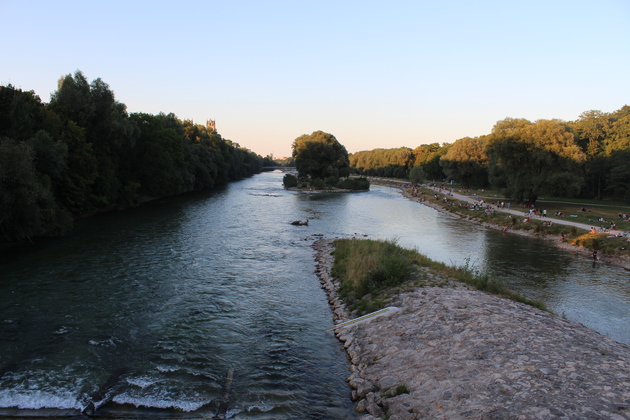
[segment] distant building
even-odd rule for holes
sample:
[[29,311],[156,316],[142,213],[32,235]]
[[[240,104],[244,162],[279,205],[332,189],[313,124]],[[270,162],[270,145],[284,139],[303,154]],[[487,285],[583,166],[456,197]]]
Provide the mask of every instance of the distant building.
[[216,121],[211,119],[207,119],[209,120],[206,120],[206,128],[209,130],[216,132]]

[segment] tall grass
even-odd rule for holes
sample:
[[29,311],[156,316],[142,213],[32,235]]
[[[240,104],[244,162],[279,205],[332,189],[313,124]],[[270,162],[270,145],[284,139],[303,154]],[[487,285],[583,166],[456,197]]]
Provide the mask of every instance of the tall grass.
[[331,273],[341,281],[339,292],[341,297],[359,314],[365,313],[382,308],[385,304],[384,295],[393,288],[415,278],[419,267],[427,267],[436,274],[444,275],[448,278],[468,284],[474,288],[544,309],[544,303],[526,299],[506,287],[502,282],[493,280],[486,274],[480,273],[471,266],[469,260],[462,267],[451,267],[439,262],[434,261],[414,250],[410,250],[400,247],[395,240],[381,241],[373,240],[339,239],[334,242],[335,249],[333,253],[335,260]]
[[396,240],[385,241],[346,239],[339,239],[334,242],[336,248],[334,252],[335,262],[332,268],[332,274],[341,280],[340,295],[350,306],[354,310],[360,313],[378,309],[378,306],[384,305],[378,294],[388,288],[399,285],[411,278],[417,266],[432,263],[429,259],[414,251],[405,249],[397,245]]
[[[493,279],[486,273],[482,273],[470,264],[470,260],[468,258],[463,265],[455,269],[455,272],[451,275],[457,280],[467,284],[478,290],[484,291],[495,295],[533,306],[543,310],[547,310],[544,302],[528,299],[508,288],[503,281],[497,279]],[[448,272],[453,269],[447,269]]]
[[350,294],[363,295],[376,292],[387,287],[395,286],[409,279],[414,269],[417,258],[415,252],[398,247],[395,240],[386,241],[364,240],[348,240],[343,239],[335,241],[336,248],[334,252],[335,262],[332,271],[336,277],[343,279],[341,289],[342,297],[346,297]]

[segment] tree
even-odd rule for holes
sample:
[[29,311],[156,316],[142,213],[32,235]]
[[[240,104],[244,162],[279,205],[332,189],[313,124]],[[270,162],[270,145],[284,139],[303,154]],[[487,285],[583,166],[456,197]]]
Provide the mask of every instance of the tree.
[[200,125],[180,121],[173,113],[154,116],[144,114],[128,115],[124,104],[118,102],[109,86],[99,78],[90,83],[81,71],[61,77],[49,104],[43,104],[37,95],[7,86],[0,86],[0,238],[9,239],[60,234],[71,227],[72,216],[80,216],[135,205],[140,195],[164,196],[206,188],[260,172],[264,159]]
[[0,137],[0,239],[5,240],[20,239],[54,233],[62,233],[70,227],[71,221],[68,214],[56,205],[50,186],[45,183],[36,169],[34,161],[35,153],[26,142],[18,142],[12,139]]
[[380,148],[369,151],[362,151],[349,155],[349,160],[350,166],[356,173],[378,176],[391,176],[399,178],[406,178],[409,168],[413,166],[414,158],[413,152],[410,148],[404,147],[398,148],[384,149]]
[[163,118],[146,114],[134,114],[130,117],[140,128],[141,134],[138,138],[135,150],[135,163],[134,180],[140,184],[140,194],[153,197],[178,194],[184,191],[184,181],[183,177],[186,167],[182,137],[173,129],[164,127]]
[[309,176],[313,179],[324,179],[331,176],[342,177],[348,177],[350,172],[348,154],[344,146],[339,143],[335,137],[331,134],[320,131],[316,131],[309,135],[303,135],[295,139],[292,146],[296,167],[300,177],[305,177]]
[[128,201],[127,194],[120,195],[122,191],[126,190],[130,181],[128,178],[134,164],[130,155],[138,133],[128,117],[125,105],[116,101],[115,96],[109,85],[98,77],[90,84],[82,72],[76,71],[74,75],[66,75],[58,81],[58,90],[51,95],[50,109],[60,115],[62,119],[72,121],[85,130],[85,139],[92,147],[97,163],[97,179],[91,186],[95,206],[103,208],[115,204],[124,205],[123,201]]
[[488,175],[486,170],[488,158],[484,150],[484,139],[466,137],[456,141],[440,159],[440,163],[446,176],[450,179],[463,183],[466,187],[475,186],[483,186],[487,183]]
[[425,177],[424,171],[422,167],[422,166],[419,165],[412,167],[409,173],[409,178],[411,182],[415,184],[419,184],[422,183]]
[[284,175],[283,180],[283,184],[285,188],[290,188],[297,187],[298,183],[298,178],[293,175],[288,173]]
[[523,119],[517,120],[508,118],[497,123],[488,137],[486,152],[489,158],[488,164],[491,183],[496,187],[506,187],[506,195],[514,200],[533,202],[542,195],[574,196],[579,193],[583,180],[581,166],[585,159],[585,155],[575,142],[574,136],[564,122],[556,120],[539,120],[533,123]]
[[607,175],[608,183],[607,181],[606,193],[626,200],[630,200],[630,165],[627,164],[630,162],[630,149],[613,151],[609,158],[610,169]]
[[62,140],[67,146],[68,153],[66,170],[62,173],[62,180],[57,192],[57,198],[63,206],[76,216],[92,212],[97,210],[98,202],[97,198],[94,196],[92,186],[95,182],[97,178],[97,161],[91,144],[86,141],[85,136],[85,130],[80,127],[73,121],[68,121],[62,132]]
[[572,124],[575,132],[577,142],[586,154],[585,170],[586,182],[591,188],[591,193],[595,194],[599,200],[604,188],[607,169],[607,163],[605,157],[604,145],[610,125],[610,115],[596,110],[591,110],[582,113],[577,121]]
[[441,158],[448,150],[452,145],[448,143],[443,143],[440,147],[440,143],[433,143],[431,144],[421,145],[413,150],[414,160],[413,165],[416,166],[421,165],[425,173],[425,177],[428,179],[441,180],[445,177],[442,166],[439,163]]
[[15,89],[12,85],[5,86],[0,86],[0,136],[5,136],[20,141],[26,140],[35,135],[36,131],[42,128],[42,123],[45,118],[46,110],[39,97],[32,91],[25,92],[20,89]]

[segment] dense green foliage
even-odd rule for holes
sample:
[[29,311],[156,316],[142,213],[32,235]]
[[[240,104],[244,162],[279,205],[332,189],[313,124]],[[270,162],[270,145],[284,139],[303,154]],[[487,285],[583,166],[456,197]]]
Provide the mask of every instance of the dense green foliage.
[[425,174],[423,169],[422,166],[418,165],[413,167],[412,167],[409,172],[409,179],[412,183],[417,184],[419,184],[423,182],[425,178]]
[[283,178],[283,184],[285,188],[293,188],[298,186],[298,178],[295,176],[291,174],[285,174]]
[[489,158],[489,177],[493,186],[505,187],[507,197],[520,201],[535,202],[537,198],[543,195],[566,196],[570,197],[579,194],[583,181],[581,165],[584,161],[585,155],[576,143],[574,136],[565,124],[557,120],[540,120],[534,123],[521,119],[504,119],[495,125],[486,144],[486,152]]
[[586,197],[595,197],[600,199],[605,195],[630,201],[630,139],[630,106],[626,105],[611,114],[593,110],[582,113],[577,121],[568,124],[576,136],[576,141],[586,155],[586,161],[584,167],[585,186],[582,195]]
[[487,164],[488,158],[484,149],[484,143],[483,139],[466,137],[455,142],[441,158],[440,163],[447,178],[457,180],[468,187],[473,186],[483,186],[488,183]]
[[309,135],[305,134],[295,139],[292,146],[293,151],[292,155],[295,160],[295,165],[300,178],[309,177],[313,179],[324,179],[330,177],[347,177],[350,173],[349,169],[348,154],[344,146],[339,143],[335,137],[331,134],[320,131],[316,131]]
[[37,236],[62,234],[71,228],[73,218],[118,208],[126,208],[151,197],[166,196],[207,188],[258,173],[265,162],[263,158],[225,139],[213,130],[189,121],[181,121],[172,114],[128,114],[125,105],[117,101],[109,86],[99,78],[89,83],[83,74],[78,71],[73,75],[66,75],[59,80],[58,89],[52,94],[50,103],[45,105],[33,91],[23,91],[10,86],[0,86],[0,240],[11,240]]
[[369,190],[370,186],[369,179],[360,177],[362,178],[347,178],[339,179],[335,186],[340,189],[359,191]]
[[385,149],[358,152],[349,156],[351,167],[355,172],[368,175],[404,178],[410,177],[410,169],[417,165],[423,169],[425,180],[453,180],[466,186],[483,187],[487,185],[503,189],[507,197],[522,202],[534,202],[542,196],[594,198],[601,199],[605,197],[630,201],[630,106],[626,105],[614,112],[588,111],[581,114],[578,120],[570,122],[555,120],[540,120],[533,122],[523,119],[507,118],[497,122],[489,134],[475,138],[465,137],[452,144],[439,144],[423,145],[413,150],[407,148]]
[[326,179],[316,178],[310,180],[300,179],[294,175],[290,174],[286,174],[283,179],[283,184],[285,188],[302,188],[322,190],[340,190],[363,191],[369,190],[370,184],[368,178],[341,178],[334,176],[327,177]]
[[450,144],[444,144],[441,146],[437,143],[427,145],[422,145],[413,150],[405,147],[392,149],[376,149],[369,151],[361,151],[350,155],[349,158],[350,165],[353,171],[359,174],[371,176],[402,178],[407,178],[411,169],[415,166],[421,167],[424,175],[427,179],[441,180],[446,177],[440,164],[440,158],[450,149]]

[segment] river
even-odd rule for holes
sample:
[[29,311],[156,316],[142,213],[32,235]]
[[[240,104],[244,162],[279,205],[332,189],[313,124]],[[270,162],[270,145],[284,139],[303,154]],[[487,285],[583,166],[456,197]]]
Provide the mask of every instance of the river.
[[[552,311],[582,323],[618,341],[630,344],[630,288],[626,271],[590,261],[554,247],[545,241],[498,233],[459,220],[403,198],[397,190],[373,185],[371,192],[348,194],[302,194],[283,190],[281,172],[269,172],[207,192],[154,201],[138,208],[81,221],[71,235],[3,253],[0,262],[0,405],[0,415],[74,415],[93,405],[96,415],[124,417],[204,417],[216,413],[230,367],[235,370],[227,413],[232,418],[356,419],[345,379],[349,373],[343,349],[328,329],[333,325],[330,311],[314,271],[313,235],[396,239],[403,246],[415,248],[434,259],[457,265],[469,264],[500,278],[528,297],[543,300]],[[291,226],[295,219],[309,219],[309,226]]]

